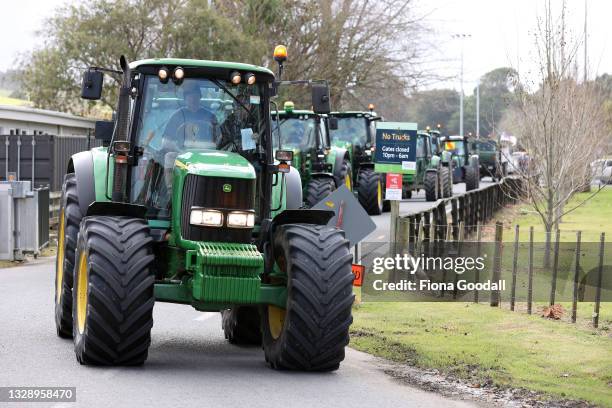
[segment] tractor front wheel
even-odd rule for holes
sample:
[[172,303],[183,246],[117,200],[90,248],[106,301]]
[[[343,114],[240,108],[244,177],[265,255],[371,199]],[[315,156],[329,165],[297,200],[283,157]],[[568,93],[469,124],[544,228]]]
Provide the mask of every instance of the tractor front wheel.
[[381,175],[368,168],[367,168],[360,171],[358,175],[358,199],[360,203],[369,215],[380,215],[383,210],[383,189]]
[[341,168],[335,181],[338,188],[344,184],[351,192],[353,188],[352,171],[350,162],[345,159],[342,163]]
[[330,177],[317,177],[311,179],[307,186],[305,201],[308,206],[312,207],[317,204],[324,199],[329,195],[335,190],[335,184],[334,180]]
[[453,184],[452,183],[452,176],[449,167],[442,166],[440,170],[441,181],[442,187],[442,197],[447,198],[452,197],[453,193],[452,188]]
[[479,183],[479,172],[477,168],[472,166],[466,166],[465,173],[465,179],[466,191],[470,191],[473,190],[478,189]]
[[225,337],[231,344],[252,345],[257,345],[261,344],[261,340],[260,317],[258,308],[249,306],[239,306],[234,308],[222,311],[222,325]]
[[56,331],[59,337],[71,338],[73,333],[72,322],[72,292],[74,272],[75,256],[79,226],[83,216],[80,209],[76,187],[76,178],[73,172],[65,176],[62,189],[57,246],[55,292],[55,315]]
[[77,262],[73,294],[73,326],[75,351],[77,359],[81,364],[96,365],[140,365],[146,360],[150,343],[150,332],[153,325],[152,315],[154,303],[154,275],[150,266],[154,260],[152,253],[152,241],[146,221],[127,217],[96,216],[83,218],[79,234],[76,258]]
[[434,171],[427,171],[425,174],[423,183],[424,185],[425,193],[426,197],[426,201],[436,201],[439,196],[439,187],[438,172]]
[[332,227],[307,224],[290,224],[278,226],[274,238],[274,255],[276,264],[287,277],[287,301],[285,309],[270,305],[262,309],[263,346],[266,360],[272,368],[307,371],[331,371],[338,368],[345,355],[345,347],[349,341],[349,327],[352,322],[351,310],[354,299],[352,288],[351,256],[348,243],[342,231]]

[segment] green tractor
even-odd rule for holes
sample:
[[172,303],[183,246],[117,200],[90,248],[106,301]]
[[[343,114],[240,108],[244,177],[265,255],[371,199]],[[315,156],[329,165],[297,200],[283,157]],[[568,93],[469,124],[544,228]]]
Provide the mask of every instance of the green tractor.
[[440,155],[436,154],[435,147],[432,136],[428,131],[418,131],[416,145],[416,165],[414,174],[403,174],[403,196],[411,199],[413,191],[417,192],[422,189],[425,191],[426,201],[435,201],[441,198],[452,197],[452,184],[450,167],[442,162]]
[[[311,371],[337,370],[349,340],[353,298],[351,256],[343,231],[326,225],[334,214],[330,211],[301,209],[301,183],[298,173],[287,164],[293,159],[291,151],[278,150],[273,154],[270,100],[276,91],[275,75],[266,68],[240,63],[165,58],[128,62],[121,57],[122,80],[115,123],[98,123],[95,134],[106,146],[74,154],[68,163],[61,199],[56,270],[55,317],[58,336],[73,337],[77,360],[84,365],[141,365],[147,358],[153,323],[152,313],[155,301],[189,305],[200,311],[221,311],[224,334],[231,343],[257,343],[262,344],[266,360],[272,368]],[[93,67],[84,74],[82,96],[93,101],[101,97],[104,71]],[[329,113],[329,90],[322,85],[312,89],[313,111],[318,114]],[[277,47],[275,58],[281,66],[287,51]]]
[[507,159],[496,141],[491,139],[479,139],[471,141],[471,150],[478,154],[480,167],[480,178],[487,176],[491,177],[493,181],[500,180],[507,175],[508,169],[508,164]]
[[443,136],[439,139],[442,149],[452,154],[452,179],[453,183],[465,182],[466,187],[466,191],[474,190],[479,188],[480,172],[479,156],[470,151],[469,139],[464,136],[454,135],[452,136]]
[[385,203],[383,199],[384,185],[384,175],[374,172],[373,154],[375,147],[375,122],[383,119],[373,111],[373,104],[369,112],[357,111],[331,112],[330,117],[335,129],[330,132],[332,146],[345,149],[349,152],[350,162],[352,164],[353,180],[356,180],[355,186],[359,202],[370,215],[378,215],[382,213],[385,207]]
[[307,207],[312,207],[321,201],[342,184],[352,191],[352,175],[350,153],[345,147],[330,146],[329,134],[330,130],[330,122],[328,116],[305,110],[295,110],[293,102],[287,101],[284,105],[284,111],[272,112],[274,148],[291,150],[293,154],[292,166],[298,169],[302,179],[304,201]]

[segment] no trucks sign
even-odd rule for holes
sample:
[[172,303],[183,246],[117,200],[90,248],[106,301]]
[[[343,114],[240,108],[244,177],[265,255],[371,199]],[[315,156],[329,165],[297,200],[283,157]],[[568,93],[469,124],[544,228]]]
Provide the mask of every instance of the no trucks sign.
[[417,123],[391,122],[378,122],[376,128],[375,171],[379,173],[389,173],[414,174],[416,170],[416,155],[417,127]]

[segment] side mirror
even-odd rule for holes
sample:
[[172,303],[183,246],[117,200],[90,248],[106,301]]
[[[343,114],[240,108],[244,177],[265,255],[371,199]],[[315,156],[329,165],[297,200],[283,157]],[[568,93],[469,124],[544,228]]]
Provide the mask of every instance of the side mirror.
[[89,70],[84,73],[82,85],[81,98],[89,100],[98,100],[101,98],[103,83],[103,74],[101,71]]
[[101,140],[104,147],[108,147],[112,139],[114,128],[114,121],[96,121],[95,126],[94,135],[96,140]]
[[329,128],[331,130],[337,130],[338,128],[338,118],[334,117],[330,117],[328,120]]
[[325,84],[312,84],[312,101],[313,111],[318,114],[326,114],[330,113],[331,109],[330,104],[330,95],[328,86]]

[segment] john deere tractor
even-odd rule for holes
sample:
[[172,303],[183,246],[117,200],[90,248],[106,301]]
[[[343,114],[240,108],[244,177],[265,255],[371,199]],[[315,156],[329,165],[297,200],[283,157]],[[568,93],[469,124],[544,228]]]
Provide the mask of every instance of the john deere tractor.
[[480,169],[479,158],[477,154],[473,154],[470,150],[469,139],[464,136],[455,135],[453,136],[442,136],[439,140],[443,150],[451,153],[452,157],[452,175],[453,183],[465,182],[466,187],[466,191],[478,189],[480,177],[479,175]]
[[359,111],[332,112],[329,117],[335,127],[330,133],[332,145],[345,149],[349,152],[350,164],[352,164],[353,178],[359,201],[369,215],[380,215],[384,208],[383,194],[384,186],[384,176],[374,171],[373,153],[375,148],[375,122],[383,119],[373,111],[374,105],[370,105],[370,111],[365,112]]
[[330,129],[328,116],[305,110],[295,110],[293,102],[288,101],[284,103],[284,110],[277,112],[272,112],[274,147],[293,151],[293,158],[292,165],[299,170],[304,188],[303,195],[306,206],[311,207],[320,202],[342,184],[352,191],[352,173],[349,152],[346,148],[330,145],[329,135]]
[[[62,193],[56,272],[55,317],[57,332],[60,337],[73,337],[77,360],[82,364],[103,365],[141,365],[146,359],[151,340],[152,312],[156,301],[188,305],[200,311],[222,311],[224,334],[231,343],[261,343],[269,366],[280,369],[325,371],[337,369],[345,354],[353,302],[351,256],[343,231],[326,225],[333,212],[300,209],[302,188],[298,173],[290,166],[292,151],[278,149],[273,157],[270,99],[276,90],[275,75],[266,68],[240,63],[165,58],[127,62],[122,56],[120,65],[122,77],[115,122],[97,124],[96,135],[106,146],[75,154],[68,163]],[[104,71],[94,67],[84,74],[82,97],[92,100],[101,98]],[[329,113],[329,91],[324,85],[312,88],[313,110],[317,115]],[[286,49],[278,46],[274,54],[281,67],[286,57]]]
[[439,155],[435,154],[430,133],[425,131],[417,131],[416,156],[416,166],[414,174],[403,174],[403,194],[405,198],[411,198],[413,191],[417,192],[422,189],[425,191],[425,196],[427,201],[435,201],[440,198],[452,196],[452,186],[450,178],[450,170],[448,166],[444,166]]

